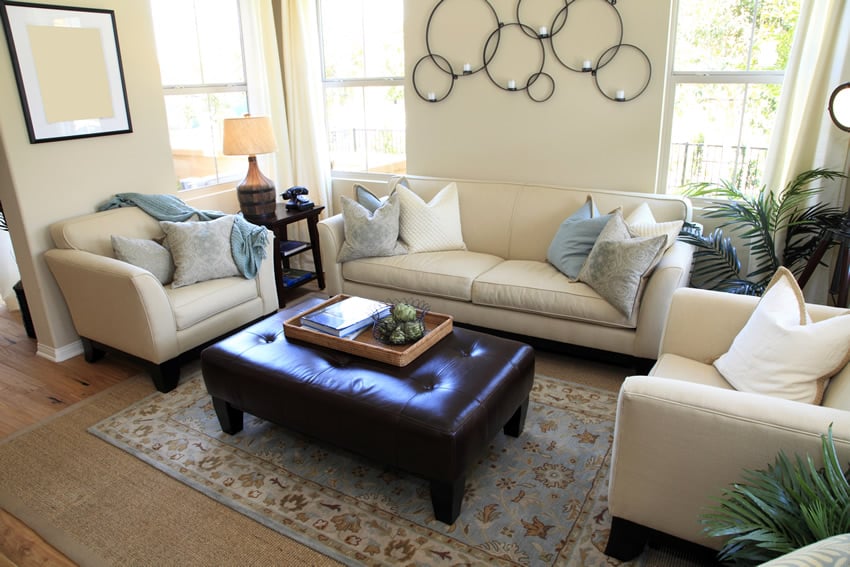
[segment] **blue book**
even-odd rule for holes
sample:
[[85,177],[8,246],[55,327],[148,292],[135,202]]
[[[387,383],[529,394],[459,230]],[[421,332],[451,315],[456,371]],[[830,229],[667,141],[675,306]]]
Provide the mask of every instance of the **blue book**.
[[339,337],[349,335],[373,323],[372,313],[389,308],[386,303],[369,299],[357,297],[350,297],[322,309],[308,314],[301,317],[301,325],[308,328],[324,332]]

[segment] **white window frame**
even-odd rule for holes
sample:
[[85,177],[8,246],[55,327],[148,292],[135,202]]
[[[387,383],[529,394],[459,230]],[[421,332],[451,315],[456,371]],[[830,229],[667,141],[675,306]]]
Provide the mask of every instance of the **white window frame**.
[[[236,0],[237,10],[239,17],[239,29],[243,75],[243,81],[235,83],[210,83],[179,85],[162,85],[163,98],[172,95],[190,95],[201,94],[208,95],[235,92],[244,93],[247,107],[251,111],[251,96],[248,83],[249,68],[246,55],[245,28],[242,0]],[[215,177],[216,182],[196,187],[186,188],[178,187],[178,192],[199,194],[210,193],[234,182],[238,182],[245,174],[239,173],[226,176],[221,176],[218,171],[218,165],[216,165]],[[178,184],[182,181],[178,178]]]
[[[327,90],[331,88],[388,87],[399,86],[404,88],[405,76],[395,76],[360,78],[342,79],[328,79],[325,74],[326,67],[325,63],[323,13],[322,6],[323,0],[316,0],[316,5],[318,22],[321,75],[323,95],[323,103],[327,97]],[[366,156],[366,169],[354,171],[332,169],[332,177],[346,177],[352,175],[375,175],[388,178],[389,174],[376,173],[369,170],[369,155],[367,151]],[[325,124],[328,124],[326,108],[323,104],[323,109],[325,113]],[[330,154],[330,132],[326,132],[329,145],[328,150]],[[366,109],[364,96],[362,111],[365,117]]]
[[[777,84],[782,85],[784,81],[785,71],[675,71],[675,54],[678,25],[679,0],[675,0],[672,6],[670,24],[670,39],[667,57],[667,81],[662,118],[662,130],[656,180],[656,193],[668,194],[668,179],[672,145],[672,131],[674,118],[676,89],[680,84]],[[743,118],[744,108],[742,108],[742,119],[739,124],[739,137],[744,124]],[[752,42],[749,49],[752,50]]]

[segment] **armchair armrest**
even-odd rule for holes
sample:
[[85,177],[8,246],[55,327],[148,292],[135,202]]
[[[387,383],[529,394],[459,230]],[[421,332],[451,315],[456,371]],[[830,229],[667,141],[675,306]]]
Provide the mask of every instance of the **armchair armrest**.
[[633,375],[625,380],[620,393],[614,437],[609,488],[609,506],[611,515],[691,541],[717,549],[723,542],[703,535],[699,515],[715,503],[723,488],[740,479],[742,469],[757,469],[773,463],[780,449],[789,454],[811,455],[815,463],[821,464],[821,437],[833,423],[833,434],[840,458],[845,463],[850,457],[850,414],[846,411],[671,379]]
[[52,249],[45,252],[45,258],[64,296],[77,331],[80,336],[105,344],[158,364],[179,355],[175,322],[170,303],[161,283],[148,271],[115,259],[80,250],[64,249]]
[[647,281],[639,306],[638,322],[635,339],[635,354],[640,357],[650,359],[657,359],[664,327],[670,307],[671,297],[675,290],[688,285],[692,266],[694,249],[691,245],[677,241],[665,253]]
[[325,273],[326,292],[332,296],[343,292],[343,286],[342,264],[338,260],[338,256],[345,239],[343,216],[339,214],[322,220],[318,224],[318,228],[322,258],[322,263]]
[[736,336],[748,321],[759,300],[758,297],[689,288],[679,288],[673,295],[665,330],[662,338],[660,352],[674,354],[709,364],[728,350]]

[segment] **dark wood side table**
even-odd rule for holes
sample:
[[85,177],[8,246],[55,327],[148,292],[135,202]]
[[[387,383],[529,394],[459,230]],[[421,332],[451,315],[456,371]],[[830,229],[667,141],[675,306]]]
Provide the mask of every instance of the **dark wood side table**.
[[[320,213],[324,210],[325,206],[318,206],[305,211],[287,210],[285,203],[277,203],[275,217],[250,221],[268,228],[274,232],[274,266],[279,307],[284,307],[287,290],[295,288],[315,279],[320,289],[324,289],[325,285],[321,257],[317,225]],[[312,272],[290,268],[290,257],[312,250],[315,271]],[[306,220],[309,237],[309,242],[290,240],[287,234],[287,226],[302,220]]]

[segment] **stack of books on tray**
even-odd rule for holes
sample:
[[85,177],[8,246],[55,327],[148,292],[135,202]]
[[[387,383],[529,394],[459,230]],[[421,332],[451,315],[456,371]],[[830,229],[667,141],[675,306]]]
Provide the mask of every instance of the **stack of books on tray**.
[[371,325],[373,321],[372,315],[377,312],[391,308],[387,303],[359,297],[349,297],[319,310],[307,314],[301,317],[301,326],[340,337],[350,336],[367,326]]

